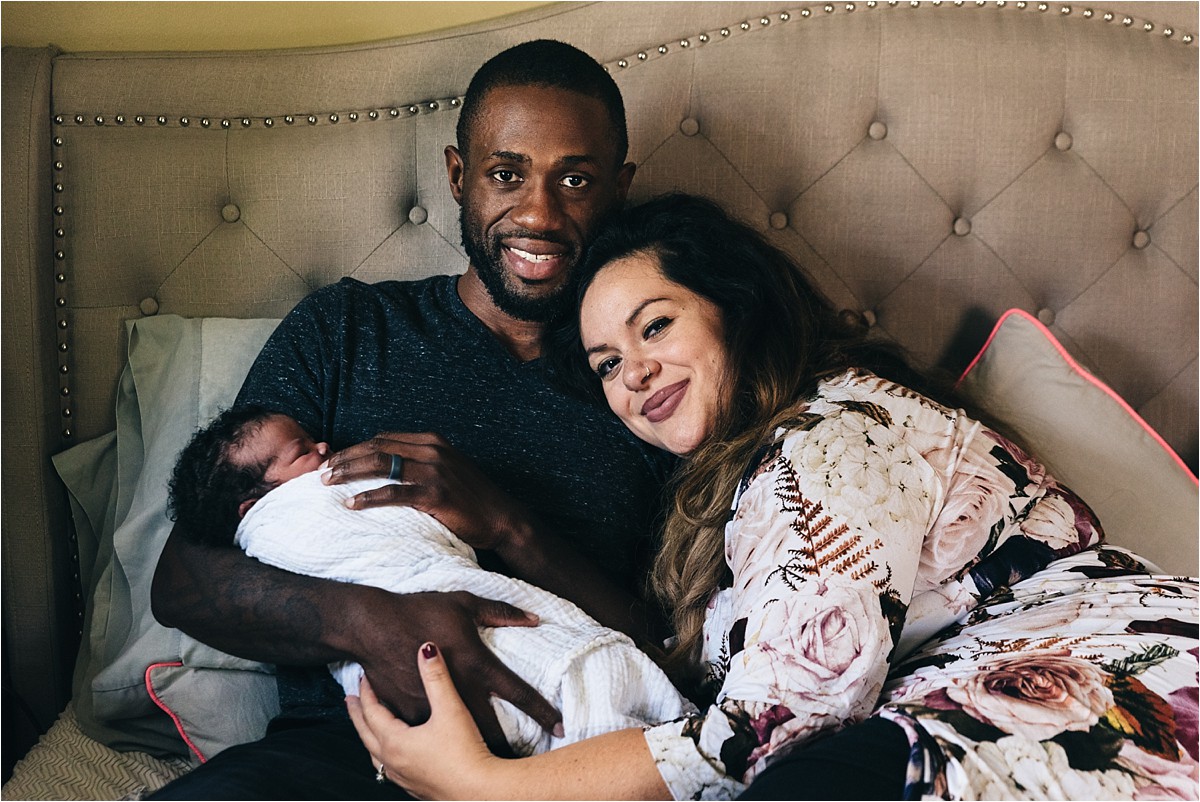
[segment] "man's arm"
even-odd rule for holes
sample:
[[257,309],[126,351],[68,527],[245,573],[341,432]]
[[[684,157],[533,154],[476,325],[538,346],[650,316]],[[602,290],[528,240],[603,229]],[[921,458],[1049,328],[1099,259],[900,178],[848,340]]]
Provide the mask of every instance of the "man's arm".
[[413,655],[420,644],[435,637],[442,644],[452,669],[466,687],[464,697],[493,748],[506,743],[488,698],[494,693],[524,710],[550,731],[562,718],[540,695],[502,664],[479,638],[479,626],[529,626],[535,623],[526,614],[504,603],[484,600],[467,593],[423,593],[400,595],[369,586],[343,583],[292,574],[254,560],[235,547],[217,548],[192,543],[175,530],[170,534],[159,561],[151,589],[152,611],[163,626],[177,627],[198,640],[235,655],[259,661],[293,665],[320,665],[338,660],[352,660],[361,663],[379,694],[405,721],[425,721],[429,711]]

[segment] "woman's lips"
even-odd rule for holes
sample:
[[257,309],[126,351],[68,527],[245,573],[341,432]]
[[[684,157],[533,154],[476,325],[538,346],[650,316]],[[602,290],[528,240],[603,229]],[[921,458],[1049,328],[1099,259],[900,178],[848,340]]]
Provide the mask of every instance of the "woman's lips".
[[682,401],[685,395],[689,381],[685,379],[655,392],[642,406],[641,413],[650,423],[656,424],[670,417]]

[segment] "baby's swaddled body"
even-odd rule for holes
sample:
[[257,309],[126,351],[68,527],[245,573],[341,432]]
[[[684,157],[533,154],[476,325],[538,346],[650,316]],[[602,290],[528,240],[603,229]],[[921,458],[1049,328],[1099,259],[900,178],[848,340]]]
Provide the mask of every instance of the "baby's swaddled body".
[[[518,755],[528,755],[618,729],[651,725],[678,718],[694,708],[673,686],[659,667],[624,634],[602,626],[572,603],[525,582],[479,568],[473,550],[431,515],[408,507],[388,506],[353,511],[344,505],[345,499],[388,482],[385,478],[362,480],[340,485],[324,485],[320,471],[309,472],[274,489],[250,508],[237,531],[237,544],[252,557],[290,572],[373,586],[400,593],[465,590],[485,599],[499,600],[540,616],[539,626],[482,628],[481,637],[503,662],[562,712],[564,737],[554,737],[524,713],[501,699],[493,704],[511,746]],[[347,694],[357,695],[363,671],[357,663],[336,663],[329,668]]]

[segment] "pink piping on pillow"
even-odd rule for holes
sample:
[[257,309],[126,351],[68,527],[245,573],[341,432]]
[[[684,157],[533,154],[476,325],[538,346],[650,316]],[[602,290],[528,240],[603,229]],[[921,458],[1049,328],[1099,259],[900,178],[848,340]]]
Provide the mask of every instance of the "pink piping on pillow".
[[208,759],[193,742],[185,731],[183,724],[177,714],[170,709],[168,705],[159,698],[152,684],[151,675],[154,670],[160,668],[166,668],[181,667],[184,663],[178,661],[152,664],[145,670],[145,684],[149,695],[153,702],[171,718],[182,739],[188,747],[196,756],[201,763],[205,763]]
[[1021,317],[1034,326],[1054,347],[1070,367],[1082,378],[1093,385],[1107,395],[1123,409],[1154,441],[1158,443],[1189,477],[1195,483],[1200,483],[1197,477],[1163,438],[1117,393],[1081,366],[1066,350],[1049,329],[1034,316],[1023,310],[1015,308],[1007,311],[998,320],[984,345],[956,382],[956,389],[984,355],[1006,319],[1011,315]]

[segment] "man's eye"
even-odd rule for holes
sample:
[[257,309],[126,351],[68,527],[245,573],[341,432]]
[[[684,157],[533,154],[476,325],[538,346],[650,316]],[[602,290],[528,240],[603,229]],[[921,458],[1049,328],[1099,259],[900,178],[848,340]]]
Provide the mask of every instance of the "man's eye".
[[594,370],[601,380],[607,379],[617,367],[621,361],[615,357],[610,357],[597,364]]
[[661,332],[672,322],[670,318],[665,317],[661,317],[650,322],[645,329],[643,333],[643,338],[648,339]]
[[570,175],[563,178],[560,182],[565,186],[575,189],[583,188],[591,182],[587,177],[579,175]]
[[502,183],[511,183],[517,180],[517,176],[515,172],[511,170],[505,170],[497,170],[492,173],[492,177],[496,180]]

